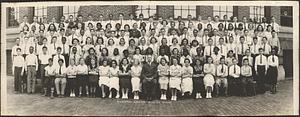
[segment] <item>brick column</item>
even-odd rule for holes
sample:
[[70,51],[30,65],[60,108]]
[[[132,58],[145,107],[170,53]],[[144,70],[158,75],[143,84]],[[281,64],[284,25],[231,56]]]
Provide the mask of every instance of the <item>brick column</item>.
[[250,15],[250,10],[249,6],[237,6],[238,11],[233,11],[236,12],[237,12],[237,17],[239,21],[241,21],[243,16],[246,16],[248,20]]
[[23,22],[23,16],[27,15],[28,17],[28,22],[31,23],[32,23],[34,14],[34,7],[20,7],[19,10],[19,17],[20,21],[18,22]]
[[172,17],[174,17],[174,6],[157,6],[157,14],[156,12],[157,16],[160,16],[164,19],[166,19],[171,16]]
[[270,11],[270,16],[274,16],[276,20],[276,23],[280,24],[280,12],[281,14],[280,10],[280,6],[271,6],[270,9],[271,13]]
[[48,22],[51,21],[52,18],[56,18],[56,21],[59,21],[63,14],[63,7],[61,6],[51,6],[47,7],[47,16]]
[[201,16],[203,20],[207,20],[208,15],[209,16],[213,17],[213,6],[196,6],[196,13],[197,17],[199,14]]

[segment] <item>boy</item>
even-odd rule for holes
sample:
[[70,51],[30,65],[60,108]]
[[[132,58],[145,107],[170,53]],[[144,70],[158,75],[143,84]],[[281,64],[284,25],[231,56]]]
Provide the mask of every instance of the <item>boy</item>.
[[256,56],[255,61],[255,68],[257,79],[256,79],[258,87],[257,90],[259,91],[256,93],[265,93],[265,79],[267,68],[268,67],[267,64],[268,64],[267,57],[264,55],[263,54],[264,51],[263,48],[260,48],[259,50],[259,54],[260,55]]
[[238,44],[237,49],[238,59],[238,63],[241,67],[242,63],[242,59],[245,54],[246,49],[248,49],[248,46],[245,42],[245,38],[246,37],[242,36],[240,38],[240,44]]
[[23,88],[21,87],[22,83],[22,77],[24,73],[25,62],[24,57],[23,57],[21,52],[21,48],[17,48],[16,50],[17,56],[15,56],[13,60],[14,76],[14,89],[15,93],[22,92]]
[[225,59],[223,56],[220,60],[220,65],[217,66],[217,76],[215,86],[216,96],[220,95],[219,94],[219,87],[221,87],[221,82],[223,85],[224,90],[225,88],[224,92],[224,95],[227,96],[227,89],[228,85],[227,80],[228,72],[228,68],[226,64],[225,63]]
[[29,52],[30,54],[26,56],[25,62],[27,67],[25,67],[25,71],[27,71],[27,93],[31,93],[30,94],[35,92],[36,76],[36,72],[38,69],[38,59],[36,55],[34,53],[33,55],[34,49],[34,47],[32,46],[29,47]]
[[63,59],[59,59],[58,62],[58,66],[54,66],[57,67],[55,71],[55,77],[56,75],[55,81],[55,85],[58,97],[64,97],[66,85],[66,70],[67,68],[63,65],[64,61]]
[[237,86],[240,81],[240,68],[237,64],[237,59],[233,58],[232,63],[233,61],[233,66],[232,64],[229,68],[229,80],[228,78],[229,83],[229,87],[230,95],[235,95],[237,94],[236,89],[238,89],[238,87]]
[[50,58],[48,60],[49,65],[45,67],[45,80],[44,84],[47,86],[44,87],[45,95],[46,97],[47,91],[50,87],[51,91],[50,98],[53,99],[54,97],[54,87],[55,73],[56,67],[53,66],[53,60],[54,59]]
[[[53,57],[52,56],[48,54],[47,48],[45,45],[42,49],[43,53],[38,56],[40,62],[39,67],[40,65],[39,69],[40,75],[39,77],[42,79],[42,83],[44,83],[45,77],[45,67],[47,66],[48,62],[49,59]],[[46,87],[45,85],[47,84],[43,84],[44,90],[44,95],[46,95]]]
[[271,51],[271,55],[268,58],[268,69],[267,74],[268,72],[267,77],[269,82],[271,86],[271,93],[274,94],[276,93],[276,89],[278,74],[279,61],[277,56],[276,55],[276,51],[274,47]]
[[246,57],[244,60],[243,58],[243,66],[241,68],[241,77],[242,83],[241,81],[242,85],[241,83],[242,88],[241,86],[243,93],[242,91],[243,95],[244,96],[250,95],[248,90],[247,89],[247,88],[250,84],[251,88],[252,86],[254,91],[254,87],[252,73],[252,69],[250,65],[249,66],[249,61]]

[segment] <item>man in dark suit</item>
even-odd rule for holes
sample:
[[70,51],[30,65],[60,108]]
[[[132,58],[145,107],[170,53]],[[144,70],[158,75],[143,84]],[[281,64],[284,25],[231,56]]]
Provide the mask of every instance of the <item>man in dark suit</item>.
[[145,99],[149,101],[150,101],[154,98],[153,97],[155,94],[156,87],[158,79],[158,75],[157,68],[158,64],[153,61],[154,59],[152,55],[147,55],[147,60],[145,64],[143,65],[141,74],[143,90],[145,95]]

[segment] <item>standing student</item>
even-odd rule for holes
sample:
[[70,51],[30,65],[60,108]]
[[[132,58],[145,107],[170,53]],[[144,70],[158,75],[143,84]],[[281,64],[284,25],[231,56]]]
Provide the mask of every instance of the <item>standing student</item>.
[[46,95],[46,88],[47,90],[46,85],[45,83],[44,85],[45,75],[45,68],[48,64],[48,60],[53,57],[49,54],[48,53],[47,48],[45,45],[42,49],[43,53],[38,56],[40,63],[39,68],[40,76],[39,76],[42,80],[44,91],[44,95]]
[[204,56],[206,56],[206,58],[207,58],[213,54],[213,48],[214,50],[213,41],[210,37],[208,40],[208,44],[209,45],[205,46],[204,52]]
[[213,61],[212,57],[208,57],[207,59],[207,63],[205,64],[204,65],[204,73],[205,75],[203,79],[205,87],[206,93],[206,98],[212,98],[211,94],[213,90],[213,86],[215,82],[214,78],[216,69],[214,63],[213,65]]
[[245,54],[247,49],[249,49],[248,45],[245,43],[245,38],[246,37],[242,36],[240,38],[240,44],[237,45],[237,49],[238,59],[238,65],[240,65],[241,67],[242,63],[242,59]]
[[34,47],[32,46],[29,47],[29,52],[30,54],[26,56],[25,61],[27,67],[25,67],[25,71],[27,71],[27,93],[33,93],[35,92],[36,76],[36,72],[38,69],[38,60],[37,56],[33,53],[34,51]]
[[120,63],[120,68],[119,68],[120,70],[119,75],[120,81],[120,85],[122,93],[122,99],[128,99],[128,92],[132,85],[131,82],[131,78],[130,73],[131,75],[131,69],[129,64],[129,60],[127,58],[123,58]]
[[75,64],[75,60],[73,59],[70,60],[70,64],[67,68],[66,71],[67,79],[68,77],[67,82],[69,87],[70,93],[70,97],[75,97],[75,92],[77,87],[76,76],[77,72],[77,68]]
[[16,54],[18,55],[14,56],[13,62],[14,74],[14,90],[16,93],[21,92],[22,92],[23,88],[21,87],[22,85],[22,76],[24,75],[25,63],[24,57],[23,57],[21,52],[21,48],[17,48],[16,50]]
[[132,78],[131,80],[132,86],[132,90],[134,94],[134,99],[139,99],[140,85],[140,80],[142,68],[140,65],[140,61],[138,59],[134,59],[133,66],[131,68],[131,74]]
[[[254,87],[253,81],[252,68],[249,63],[249,61],[246,57],[246,59],[243,59],[243,66],[241,68],[241,78],[242,82],[240,83],[242,83],[241,87],[243,92],[242,92],[244,96],[247,96],[251,94],[248,92],[250,92],[247,87],[252,86],[250,87]],[[254,91],[254,88],[253,89]]]
[[160,63],[158,66],[159,83],[160,84],[161,94],[161,100],[165,100],[167,99],[166,97],[166,93],[168,88],[169,78],[169,74],[170,70],[169,72],[170,67],[168,65],[166,58],[161,58]]
[[278,57],[276,55],[276,50],[274,47],[271,51],[271,55],[269,56],[267,60],[268,62],[267,78],[269,83],[271,86],[271,93],[274,94],[276,93],[277,89],[276,90],[277,86],[278,72],[279,62]]
[[172,60],[172,65],[170,67],[170,76],[169,87],[171,88],[171,92],[172,96],[171,99],[172,101],[176,101],[177,99],[177,90],[180,90],[181,77],[180,79],[182,73],[181,72],[181,67],[178,63],[178,59],[174,58]]
[[89,73],[88,71],[89,86],[89,90],[90,88],[89,94],[86,94],[90,97],[93,97],[94,98],[96,93],[96,89],[99,77],[98,76],[98,66],[95,59],[91,59],[90,62],[91,64],[88,66],[89,70],[88,68]]
[[120,88],[119,83],[119,76],[118,78],[119,74],[119,67],[117,66],[117,62],[116,60],[112,60],[111,62],[111,66],[109,71],[110,73],[109,72],[110,79],[109,84],[110,82],[109,88],[110,86],[110,93],[109,98],[113,98],[112,97],[114,90],[117,94],[115,98],[119,98],[120,94],[119,96],[119,86]]
[[79,59],[80,63],[77,67],[77,77],[76,77],[78,82],[79,90],[79,97],[81,97],[83,92],[83,88],[85,88],[86,95],[88,95],[88,90],[89,92],[88,87],[88,67],[85,63],[84,59],[82,58]]
[[107,97],[106,96],[106,90],[105,92],[106,87],[109,87],[109,72],[110,68],[108,64],[108,60],[106,59],[105,58],[102,62],[102,63],[101,67],[100,65],[98,70],[99,72],[99,86],[101,87],[102,97],[103,98]]
[[203,68],[203,64],[201,63],[203,63],[200,59],[196,59],[195,61],[195,65],[193,67],[193,89],[196,94],[196,99],[202,98],[203,93],[204,89],[203,79],[204,75]]
[[64,57],[61,53],[62,50],[61,47],[57,47],[56,52],[57,50],[57,54],[53,56],[53,62],[54,66],[58,66],[58,60],[61,59],[64,61],[63,64],[63,66],[66,66],[64,62],[65,62],[65,58]]
[[55,71],[56,76],[55,80],[55,84],[56,90],[58,97],[64,97],[66,85],[66,70],[67,68],[62,64],[64,63],[63,59],[59,59],[58,62],[58,66],[54,66],[58,68]]
[[190,97],[191,94],[193,90],[193,82],[192,77],[193,73],[193,69],[190,65],[191,60],[190,62],[190,60],[186,58],[184,61],[184,64],[181,70],[182,75],[181,73],[182,80],[181,84],[182,94],[183,95],[186,97]]
[[260,55],[256,56],[255,61],[255,65],[256,77],[257,75],[256,79],[258,87],[257,90],[259,91],[256,93],[265,93],[266,88],[265,90],[266,73],[268,68],[267,63],[268,65],[267,57],[264,55],[263,54],[264,50],[263,52],[263,48],[260,48],[259,50],[259,54]]
[[223,89],[224,87],[224,95],[227,96],[227,90],[228,84],[227,80],[228,74],[228,68],[226,64],[225,63],[225,59],[223,56],[220,60],[220,65],[217,66],[217,76],[215,85],[216,84],[215,88],[216,90],[216,96],[218,96],[220,91],[219,87],[220,89],[221,85]]
[[45,83],[43,84],[48,85],[44,87],[45,93],[45,97],[46,95],[48,90],[50,89],[51,93],[50,91],[50,97],[51,99],[54,98],[54,94],[55,80],[55,76],[56,68],[57,67],[53,66],[53,60],[54,59],[50,58],[48,60],[49,66],[48,64],[45,68],[45,81],[44,79]]
[[237,59],[233,59],[232,61],[233,63],[229,68],[229,77],[228,79],[229,83],[229,87],[230,95],[237,95],[241,92],[237,92],[237,91],[240,87],[238,86],[240,83],[241,82],[240,77],[240,66],[237,65],[237,61],[238,63]]

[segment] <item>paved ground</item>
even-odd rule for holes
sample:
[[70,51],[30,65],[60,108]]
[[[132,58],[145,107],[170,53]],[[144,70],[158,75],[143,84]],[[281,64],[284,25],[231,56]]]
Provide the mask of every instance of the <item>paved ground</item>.
[[27,94],[14,94],[12,90],[13,78],[8,76],[8,92],[7,101],[8,103],[7,108],[8,114],[13,115],[87,115],[223,115],[227,116],[234,115],[280,115],[293,114],[293,92],[292,88],[293,80],[279,81],[278,92],[275,96],[268,93],[263,95],[259,95],[252,97],[222,97],[211,99],[204,99],[194,100],[196,99],[181,100],[176,102],[172,101],[161,101],[157,100],[149,102],[145,101],[124,100],[118,99],[85,98],[60,98],[50,99],[46,97],[43,97],[38,94],[29,95]]

